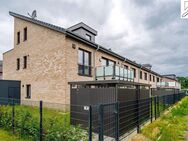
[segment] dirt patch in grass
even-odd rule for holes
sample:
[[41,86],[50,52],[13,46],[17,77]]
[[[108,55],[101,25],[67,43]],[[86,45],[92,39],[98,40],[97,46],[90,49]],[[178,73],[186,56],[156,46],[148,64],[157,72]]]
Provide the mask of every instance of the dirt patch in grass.
[[132,138],[131,141],[151,141],[145,137],[145,136],[141,134],[138,134]]

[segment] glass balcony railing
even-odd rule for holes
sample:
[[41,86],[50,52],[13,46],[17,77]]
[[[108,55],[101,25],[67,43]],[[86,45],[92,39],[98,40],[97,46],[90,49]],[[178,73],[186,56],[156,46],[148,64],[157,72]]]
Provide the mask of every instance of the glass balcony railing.
[[134,79],[134,74],[133,70],[129,70],[122,67],[116,66],[98,66],[100,67],[96,67],[95,72],[96,70],[95,75],[97,80],[102,80],[100,79],[104,80],[111,79],[122,80],[133,81]]
[[159,87],[170,87],[168,88],[173,87],[179,87],[178,84],[179,83],[173,82],[158,82],[157,85]]

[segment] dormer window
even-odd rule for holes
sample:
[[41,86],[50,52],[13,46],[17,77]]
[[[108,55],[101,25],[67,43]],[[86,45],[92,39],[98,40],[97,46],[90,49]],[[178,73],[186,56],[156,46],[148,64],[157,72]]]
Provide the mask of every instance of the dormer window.
[[86,23],[81,22],[81,23],[76,24],[68,28],[68,30],[69,30],[74,33],[75,33],[80,36],[83,37],[83,38],[88,40],[89,41],[95,42],[95,36],[97,35],[97,31],[94,29],[85,24]]
[[86,39],[91,41],[91,36],[87,34],[86,35]]

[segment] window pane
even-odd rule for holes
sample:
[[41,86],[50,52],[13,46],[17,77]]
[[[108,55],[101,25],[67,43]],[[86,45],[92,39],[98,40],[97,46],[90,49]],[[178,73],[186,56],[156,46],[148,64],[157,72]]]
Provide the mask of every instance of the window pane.
[[91,36],[87,34],[86,35],[86,39],[91,40]]
[[109,66],[114,66],[115,64],[113,61],[109,61]]
[[83,74],[83,65],[78,65],[79,67],[78,68],[78,72],[79,74]]
[[27,40],[27,28],[28,27],[24,28],[24,41]]
[[89,53],[88,52],[84,52],[84,65],[90,66],[89,65]]
[[83,65],[83,52],[84,51],[80,50],[78,52],[78,63]]
[[21,43],[20,42],[20,32],[17,32],[17,44]]
[[102,66],[107,66],[107,60],[102,58],[101,61]]
[[24,56],[24,67],[22,68],[27,68],[27,56]]
[[29,84],[30,85],[26,85],[26,96],[27,98],[31,98],[31,85]]
[[85,75],[89,75],[89,67],[88,66],[84,66],[84,73]]

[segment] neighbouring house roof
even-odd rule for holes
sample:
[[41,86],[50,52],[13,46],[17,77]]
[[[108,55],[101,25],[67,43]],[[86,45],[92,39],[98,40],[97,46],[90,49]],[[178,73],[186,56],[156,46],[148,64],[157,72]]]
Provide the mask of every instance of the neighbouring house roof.
[[174,74],[165,74],[167,75],[162,75],[162,77],[173,80],[177,81],[176,75]]
[[54,30],[58,32],[64,33],[67,36],[75,39],[85,43],[91,46],[91,47],[99,50],[115,57],[130,64],[139,68],[141,68],[146,71],[149,72],[150,72],[156,75],[161,76],[161,75],[149,69],[142,66],[142,65],[130,60],[131,59],[128,59],[114,52],[113,51],[106,48],[100,45],[86,39],[74,33],[68,29],[63,28],[52,24],[48,23],[35,19],[22,15],[21,15],[13,12],[9,12],[10,15],[17,18],[33,23],[50,29]]

